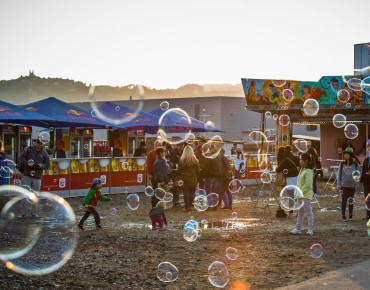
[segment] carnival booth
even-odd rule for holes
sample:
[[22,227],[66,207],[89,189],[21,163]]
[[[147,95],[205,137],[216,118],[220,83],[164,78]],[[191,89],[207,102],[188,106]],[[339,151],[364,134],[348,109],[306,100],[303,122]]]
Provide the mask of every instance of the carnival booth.
[[282,80],[242,79],[243,86],[248,110],[260,112],[264,119],[271,118],[276,121],[277,135],[277,146],[284,146],[292,143],[292,124],[297,124],[309,126],[320,126],[320,140],[321,162],[323,167],[330,168],[330,159],[337,160],[342,159],[342,147],[345,140],[349,139],[355,149],[360,161],[365,157],[365,142],[369,137],[369,130],[368,126],[370,109],[369,99],[370,95],[370,76],[361,74],[354,76],[324,76],[317,82]]

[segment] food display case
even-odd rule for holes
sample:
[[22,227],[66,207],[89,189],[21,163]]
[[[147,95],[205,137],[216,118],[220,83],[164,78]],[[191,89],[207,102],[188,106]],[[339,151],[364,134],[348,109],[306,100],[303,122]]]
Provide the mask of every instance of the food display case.
[[91,157],[91,158],[62,158],[50,160],[50,168],[44,171],[42,178],[41,191],[49,191],[64,197],[82,196],[86,194],[91,185],[91,181],[95,178],[102,178],[103,192],[113,194],[122,193],[126,191],[131,192],[143,192],[145,188],[146,174],[146,159],[138,157],[122,158],[108,158],[104,157],[98,158]]

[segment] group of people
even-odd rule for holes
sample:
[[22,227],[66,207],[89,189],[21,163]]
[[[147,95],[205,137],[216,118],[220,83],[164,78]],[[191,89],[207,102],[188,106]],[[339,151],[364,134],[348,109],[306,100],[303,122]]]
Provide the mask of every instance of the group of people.
[[[302,192],[304,197],[303,201],[303,205],[298,211],[296,225],[292,232],[294,234],[300,234],[302,231],[302,224],[305,213],[307,214],[308,222],[307,235],[313,235],[314,220],[311,201],[317,192],[317,178],[322,172],[320,158],[316,150],[312,147],[298,156],[293,155],[292,151],[292,147],[289,145],[284,147],[280,147],[278,151],[276,172],[283,175],[284,185],[293,185],[298,187]],[[337,188],[340,192],[342,197],[341,209],[343,221],[347,221],[346,212],[348,202],[349,220],[353,219],[353,200],[357,184],[357,180],[361,182],[364,188],[364,192],[365,198],[370,192],[370,139],[367,143],[367,150],[368,156],[365,160],[361,172],[358,159],[355,157],[352,145],[344,148],[343,160],[340,164],[338,172],[337,183]],[[278,217],[285,217],[286,215],[283,209],[279,208],[277,214]],[[370,210],[366,209],[365,221],[370,219]]]

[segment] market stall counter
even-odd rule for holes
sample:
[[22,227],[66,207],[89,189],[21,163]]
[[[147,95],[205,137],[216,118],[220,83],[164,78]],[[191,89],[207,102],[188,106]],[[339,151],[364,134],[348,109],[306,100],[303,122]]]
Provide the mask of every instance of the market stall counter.
[[126,192],[144,192],[146,184],[146,159],[141,157],[131,157],[109,158],[105,157],[97,158],[92,157],[90,158],[76,158],[50,159],[50,169],[43,171],[41,191],[46,191],[51,192],[63,197],[85,196],[91,185],[91,181],[95,178],[101,178],[103,186],[103,191],[110,194],[116,194]]

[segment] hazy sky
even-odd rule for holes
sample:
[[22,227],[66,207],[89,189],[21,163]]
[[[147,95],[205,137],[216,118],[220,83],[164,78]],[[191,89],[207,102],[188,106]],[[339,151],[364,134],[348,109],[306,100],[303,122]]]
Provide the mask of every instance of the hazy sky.
[[370,42],[370,0],[364,0],[223,0],[188,0],[184,1],[168,0],[88,0],[84,1],[76,0],[0,0],[0,79],[11,79],[28,74],[29,69],[33,69],[37,75],[44,77],[58,77],[79,80],[87,83],[113,85],[141,84],[157,88],[175,88],[187,83],[211,84],[224,83],[239,84],[241,78],[289,79],[315,81],[323,75],[353,74],[353,44]]

